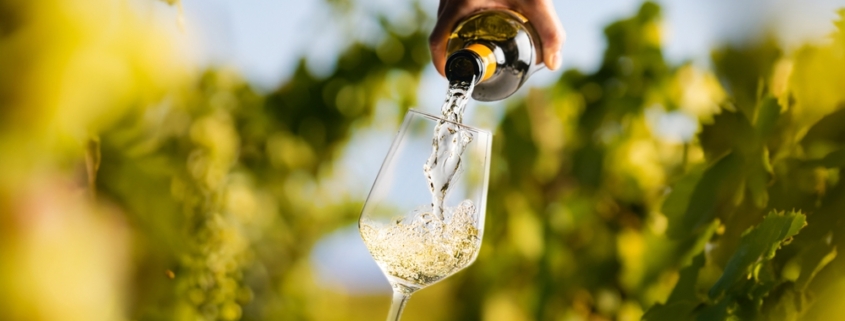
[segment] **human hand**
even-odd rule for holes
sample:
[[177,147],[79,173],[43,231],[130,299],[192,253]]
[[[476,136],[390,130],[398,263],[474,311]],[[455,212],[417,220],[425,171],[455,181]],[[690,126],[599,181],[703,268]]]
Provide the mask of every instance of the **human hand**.
[[429,42],[433,63],[440,74],[445,76],[444,67],[446,59],[446,46],[448,38],[456,23],[473,13],[482,9],[508,9],[518,12],[526,17],[536,30],[542,43],[543,62],[549,69],[554,70],[560,66],[560,50],[565,40],[565,33],[553,6],[552,0],[440,0],[436,24],[429,38]]

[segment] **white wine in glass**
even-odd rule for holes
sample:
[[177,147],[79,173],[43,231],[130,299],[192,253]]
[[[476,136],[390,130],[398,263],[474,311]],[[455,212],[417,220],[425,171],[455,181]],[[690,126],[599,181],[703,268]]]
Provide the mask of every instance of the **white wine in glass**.
[[407,114],[382,166],[365,204],[359,222],[359,229],[366,246],[392,286],[394,293],[388,321],[398,321],[406,302],[412,293],[447,277],[470,265],[477,257],[483,233],[492,135],[487,131],[474,128],[449,120],[411,110]]

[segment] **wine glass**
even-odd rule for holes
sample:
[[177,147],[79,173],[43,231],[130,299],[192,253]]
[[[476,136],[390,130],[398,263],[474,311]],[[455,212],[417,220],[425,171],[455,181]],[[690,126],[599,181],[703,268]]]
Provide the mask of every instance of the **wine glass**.
[[387,321],[397,321],[410,295],[420,289],[435,283],[470,265],[477,258],[483,232],[492,136],[490,132],[474,128],[411,109],[406,115],[403,123],[384,161],[363,208],[359,223],[359,231],[369,251],[393,288],[393,300]]

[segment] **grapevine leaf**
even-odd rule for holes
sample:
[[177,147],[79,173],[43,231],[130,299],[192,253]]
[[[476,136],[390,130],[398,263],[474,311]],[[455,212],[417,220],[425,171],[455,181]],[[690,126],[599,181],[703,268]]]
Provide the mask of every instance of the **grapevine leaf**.
[[[743,292],[747,293],[746,300],[741,301],[739,307],[739,311],[747,315],[755,315],[759,313],[760,308],[771,292],[776,291],[779,287],[783,287],[784,283],[778,276],[774,269],[773,265],[768,261],[759,261],[752,265],[752,272],[753,282],[748,282],[744,285],[748,288]],[[743,319],[751,319],[750,317]]]
[[815,276],[815,275],[837,256],[837,250],[835,246],[829,246],[824,240],[820,240],[817,243],[804,248],[800,254],[788,262],[786,267],[793,267],[793,262],[798,268],[799,275],[795,281],[796,288],[802,291],[804,291]]
[[764,307],[763,319],[775,321],[791,321],[800,320],[799,318],[805,304],[803,295],[792,288],[787,286],[783,286],[771,292]]
[[757,118],[755,124],[755,128],[760,137],[765,138],[769,136],[774,130],[780,115],[781,108],[776,98],[770,96],[762,100],[757,112]]
[[679,238],[686,236],[711,222],[715,216],[720,205],[724,204],[728,200],[732,200],[735,195],[741,181],[740,177],[742,164],[742,157],[735,153],[730,153],[720,159],[707,169],[695,187],[690,197],[688,206],[680,220],[670,221],[669,233],[670,237]]
[[769,160],[769,154],[766,148],[764,146],[761,153],[750,159],[750,163],[748,165],[746,183],[751,194],[754,204],[759,208],[765,208],[768,203],[769,196],[768,193],[768,185],[772,178],[772,169]]
[[727,296],[721,299],[715,305],[707,306],[701,309],[696,319],[698,321],[720,321],[728,319],[728,311],[734,301],[735,301],[732,296]]
[[839,109],[827,115],[813,125],[808,131],[801,141],[802,145],[807,148],[816,143],[828,142],[841,144],[845,144],[845,126],[841,125],[845,123],[845,105],[840,105]]
[[664,304],[656,304],[643,316],[642,320],[647,321],[660,321],[667,320],[665,321],[683,320],[688,319],[691,314],[698,304],[697,302],[689,301],[679,301],[677,302]]
[[806,166],[811,167],[815,167],[820,166],[829,168],[838,167],[845,167],[845,149],[841,149],[829,153],[821,159],[817,159],[806,162]]
[[781,50],[773,38],[767,38],[755,46],[743,48],[726,48],[714,51],[712,55],[714,66],[722,84],[732,97],[738,110],[750,117],[754,115],[760,91],[762,89],[761,78],[768,78],[778,58],[782,55]]
[[721,224],[718,219],[712,221],[701,233],[690,235],[687,239],[680,243],[679,259],[678,262],[680,266],[684,266],[690,264],[694,257],[703,251],[708,243],[716,232]]
[[705,169],[703,166],[698,166],[688,171],[682,178],[672,185],[671,191],[666,198],[662,205],[661,210],[670,222],[679,221],[682,217],[689,205],[690,200],[696,186],[700,181]]
[[[644,316],[642,320],[676,320],[691,317],[695,308],[703,303],[703,299],[697,294],[699,273],[705,262],[703,247],[691,261],[691,264],[681,269],[679,273],[679,279],[666,302],[662,304],[656,304],[649,309]],[[708,236],[713,233],[707,233]]]
[[761,259],[768,260],[772,258],[783,241],[793,236],[806,225],[806,215],[794,211],[787,213],[772,211],[758,226],[751,228],[743,234],[739,246],[728,262],[721,277],[709,291],[709,296],[715,299],[723,296],[725,292],[749,274],[753,264]]
[[691,264],[685,268],[681,269],[679,279],[668,299],[666,304],[684,301],[700,301],[699,297],[696,294],[696,285],[698,278],[699,270],[704,266],[705,260],[704,254],[702,251],[700,254],[694,257]]
[[730,151],[747,153],[757,149],[759,139],[755,130],[748,119],[743,113],[725,111],[718,115],[714,116],[714,122],[710,125],[704,125],[699,136],[702,148],[708,160],[714,160]]

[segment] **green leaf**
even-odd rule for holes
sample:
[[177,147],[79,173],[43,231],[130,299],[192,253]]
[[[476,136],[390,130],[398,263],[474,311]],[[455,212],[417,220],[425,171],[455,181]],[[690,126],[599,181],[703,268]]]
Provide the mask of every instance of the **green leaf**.
[[845,144],[845,121],[845,105],[840,105],[839,109],[827,115],[813,125],[802,139],[801,144],[806,148],[815,143],[824,142],[830,142],[840,144]]
[[727,320],[729,315],[729,310],[735,301],[732,296],[728,296],[721,298],[715,305],[707,306],[701,309],[696,319],[698,321],[720,321]]
[[800,254],[789,261],[784,268],[785,271],[790,268],[797,268],[798,272],[798,276],[795,280],[795,285],[798,290],[804,291],[817,273],[833,260],[837,255],[837,250],[835,246],[828,245],[824,240],[820,240],[814,244],[803,248]]
[[642,319],[645,321],[666,321],[685,320],[689,319],[693,311],[699,303],[692,301],[680,301],[665,305],[661,304],[656,304],[646,312]]
[[704,125],[699,136],[702,148],[708,161],[714,160],[730,151],[739,152],[746,154],[759,149],[759,139],[756,131],[746,116],[740,112],[735,112],[723,111],[721,114],[714,116],[714,122],[710,125]]
[[672,184],[672,189],[662,204],[661,211],[667,218],[670,222],[680,220],[687,209],[691,198],[696,186],[699,182],[706,168],[703,166],[699,166],[691,169],[680,179],[676,183]]
[[759,260],[770,260],[780,246],[782,242],[795,235],[806,225],[806,215],[794,211],[787,213],[771,211],[759,225],[748,230],[743,235],[739,246],[726,265],[723,274],[709,292],[709,296],[714,299],[722,297],[725,292],[736,285],[739,281],[747,277],[751,270],[752,265]]
[[753,282],[745,282],[742,292],[746,293],[745,298],[739,305],[739,312],[749,315],[755,315],[759,313],[761,307],[766,299],[775,291],[780,287],[784,286],[783,280],[779,277],[770,261],[762,260],[753,264],[752,269],[752,274]]
[[791,321],[800,320],[801,312],[806,305],[805,300],[803,295],[792,287],[784,286],[771,292],[768,296],[762,319],[776,321]]
[[692,234],[687,239],[680,243],[679,248],[681,249],[678,254],[678,261],[681,266],[690,264],[694,257],[703,251],[708,243],[721,225],[720,220],[716,219],[711,222],[700,234]]
[[[665,303],[661,304],[656,304],[649,309],[644,316],[642,320],[672,320],[687,319],[691,318],[695,308],[704,303],[704,299],[698,294],[699,274],[706,261],[702,246],[695,246],[696,254],[691,260],[690,264],[683,268],[679,273],[679,278],[672,291]],[[702,236],[699,240],[705,240],[709,239],[719,223],[715,222]]]
[[729,153],[714,163],[711,167],[706,170],[693,191],[683,216],[678,220],[670,221],[668,233],[670,237],[681,238],[685,237],[708,224],[716,217],[717,209],[721,206],[733,200],[740,185],[741,179],[742,158],[737,153]]
[[740,48],[726,48],[713,51],[712,56],[716,71],[721,83],[731,95],[738,109],[750,118],[755,114],[754,110],[757,106],[758,94],[762,88],[761,79],[768,79],[776,62],[782,54],[781,50],[773,38],[769,37],[754,45]]
[[702,301],[696,294],[696,286],[700,269],[704,266],[705,260],[704,254],[702,251],[700,254],[694,257],[691,264],[680,271],[679,279],[669,297],[666,303],[668,304],[683,301]]
[[758,154],[750,160],[750,164],[748,164],[746,184],[751,194],[754,205],[758,208],[765,208],[768,203],[769,196],[768,193],[768,187],[772,177],[772,168],[769,162],[769,154],[767,149],[763,147],[762,152]]
[[774,130],[778,120],[780,117],[781,107],[778,103],[776,98],[769,96],[761,101],[759,108],[758,106],[757,116],[755,124],[755,128],[760,137],[765,138],[769,136]]
[[827,155],[822,158],[808,161],[805,165],[809,167],[815,167],[820,166],[829,168],[840,167],[845,167],[845,149],[841,149],[831,152],[827,153]]

